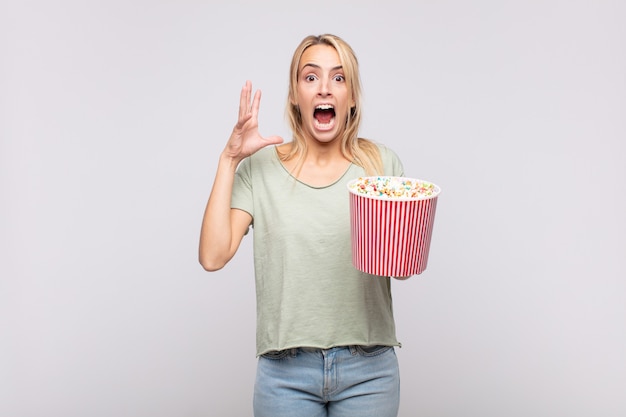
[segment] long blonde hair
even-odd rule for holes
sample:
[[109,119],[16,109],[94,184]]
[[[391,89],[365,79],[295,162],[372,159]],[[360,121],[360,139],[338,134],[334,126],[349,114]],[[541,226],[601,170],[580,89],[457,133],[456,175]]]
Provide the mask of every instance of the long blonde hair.
[[300,160],[296,166],[300,166],[307,151],[307,147],[303,131],[301,114],[298,106],[292,103],[297,103],[297,89],[300,61],[305,50],[311,46],[318,45],[327,45],[333,47],[337,52],[341,62],[348,87],[348,92],[352,95],[355,105],[350,109],[341,141],[341,151],[344,157],[363,168],[367,175],[381,175],[383,171],[382,163],[378,146],[372,141],[357,137],[361,121],[361,85],[357,58],[351,47],[340,37],[330,34],[325,34],[317,36],[311,35],[304,38],[295,51],[291,62],[289,87],[286,111],[286,116],[293,134],[292,145],[289,152],[281,155],[281,160],[289,160],[299,155]]

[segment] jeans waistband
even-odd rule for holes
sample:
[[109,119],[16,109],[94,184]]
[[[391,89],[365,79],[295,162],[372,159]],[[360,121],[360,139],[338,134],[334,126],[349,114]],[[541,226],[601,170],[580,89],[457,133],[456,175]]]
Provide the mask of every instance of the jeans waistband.
[[299,352],[314,353],[318,353],[324,356],[332,352],[336,352],[344,350],[349,350],[351,355],[355,355],[359,353],[364,354],[369,354],[379,350],[382,348],[392,348],[392,346],[374,345],[370,346],[352,345],[348,345],[346,346],[338,346],[329,348],[303,347],[298,347],[290,348],[278,351],[269,352],[267,353],[275,357],[285,357],[287,356],[296,357]]

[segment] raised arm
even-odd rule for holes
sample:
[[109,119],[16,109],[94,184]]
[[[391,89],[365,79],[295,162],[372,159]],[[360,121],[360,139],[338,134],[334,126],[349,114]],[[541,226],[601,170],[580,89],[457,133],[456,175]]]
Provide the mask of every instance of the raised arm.
[[252,99],[252,84],[248,80],[241,90],[238,120],[225,147],[220,156],[214,182],[204,214],[201,228],[199,248],[199,260],[204,269],[211,271],[219,270],[234,256],[246,231],[252,220],[250,214],[238,209],[231,209],[230,205],[235,173],[237,167],[242,160],[265,146],[281,143],[283,139],[278,136],[262,137],[258,131],[258,114],[261,95],[261,91],[256,91]]

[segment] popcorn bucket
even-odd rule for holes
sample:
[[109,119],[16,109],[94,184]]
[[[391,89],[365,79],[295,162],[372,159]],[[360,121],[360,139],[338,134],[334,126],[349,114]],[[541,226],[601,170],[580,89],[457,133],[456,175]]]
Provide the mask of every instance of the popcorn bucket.
[[423,180],[400,177],[359,177],[349,182],[351,240],[353,265],[362,272],[380,276],[389,276],[401,278],[422,273],[426,269],[428,258],[438,196],[440,187]]

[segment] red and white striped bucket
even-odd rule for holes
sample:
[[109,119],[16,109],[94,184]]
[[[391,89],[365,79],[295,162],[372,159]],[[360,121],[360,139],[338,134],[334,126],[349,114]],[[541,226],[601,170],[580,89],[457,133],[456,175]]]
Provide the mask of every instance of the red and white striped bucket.
[[[402,278],[422,273],[426,269],[432,234],[438,196],[441,188],[431,183],[416,179],[396,177],[387,177],[388,179],[415,181],[432,185],[433,190],[430,196],[410,197],[402,197],[372,196],[355,191],[353,186],[364,178],[352,180],[348,184],[350,199],[350,212],[353,265],[361,271],[369,274]],[[366,177],[372,179],[379,179],[384,177]]]

